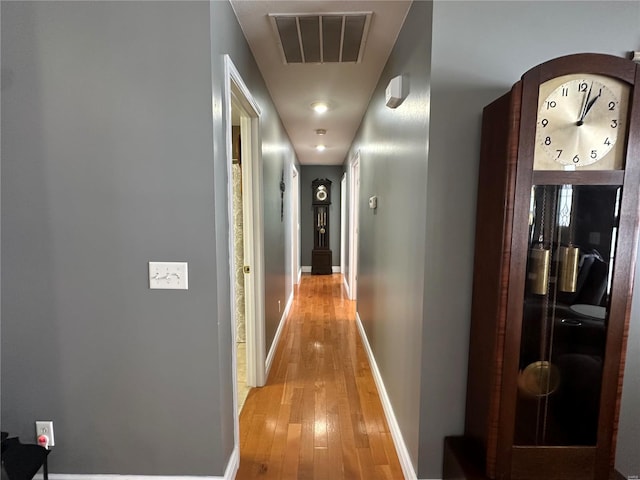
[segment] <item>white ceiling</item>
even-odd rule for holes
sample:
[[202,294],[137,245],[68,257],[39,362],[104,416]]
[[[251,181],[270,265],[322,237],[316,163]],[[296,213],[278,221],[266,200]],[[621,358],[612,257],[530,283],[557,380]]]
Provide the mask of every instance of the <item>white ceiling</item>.
[[[343,163],[365,112],[373,91],[401,28],[412,0],[324,1],[301,0],[297,1],[231,0],[232,6],[251,49],[301,164],[310,165],[339,165]],[[269,14],[344,13],[349,12],[373,12],[361,63],[284,64],[279,46],[279,39],[269,19]],[[322,115],[316,114],[309,106],[316,101],[329,102],[330,110]],[[316,151],[315,146],[321,143],[328,147],[324,152]],[[327,129],[326,135],[317,136],[315,129]]]

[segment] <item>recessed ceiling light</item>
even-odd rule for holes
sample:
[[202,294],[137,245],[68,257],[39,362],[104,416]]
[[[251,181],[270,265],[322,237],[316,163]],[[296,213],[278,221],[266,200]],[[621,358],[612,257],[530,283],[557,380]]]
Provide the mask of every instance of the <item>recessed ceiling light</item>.
[[325,113],[328,109],[328,105],[326,103],[322,102],[316,102],[311,104],[311,108],[317,113],[321,114]]
[[316,129],[315,132],[317,135],[325,135],[327,132],[327,130],[325,129]]
[[324,151],[326,148],[326,146],[321,144],[316,146],[316,150],[320,152]]

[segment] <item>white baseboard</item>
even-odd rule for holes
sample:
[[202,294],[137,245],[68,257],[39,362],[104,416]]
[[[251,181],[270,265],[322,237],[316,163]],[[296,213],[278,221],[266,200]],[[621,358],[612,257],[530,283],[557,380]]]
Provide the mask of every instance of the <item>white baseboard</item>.
[[266,359],[265,378],[269,378],[268,377],[270,370],[281,335],[285,322],[293,302],[293,290],[290,295],[282,315],[277,329]]
[[[48,476],[49,480],[233,480],[233,477],[207,476],[175,476],[147,475],[93,474],[55,474],[49,473]],[[34,476],[34,480],[43,480],[43,474],[38,474]]]
[[[301,272],[304,273],[311,273],[312,267],[310,266],[302,266],[301,268]],[[341,267],[339,266],[334,266],[336,265],[332,266],[332,273],[341,273]]]
[[[229,461],[225,470],[224,477],[216,476],[175,476],[153,475],[136,475],[104,474],[66,474],[48,473],[49,480],[234,480],[239,467],[239,450],[236,446],[231,455]],[[39,473],[34,476],[34,480],[43,480],[43,474]]]
[[395,447],[405,479],[406,480],[417,480],[417,475],[412,462],[389,398],[376,362],[358,312],[356,312],[356,323],[365,349],[369,360],[374,380],[378,390],[386,419],[390,429]]
[[233,450],[224,473],[224,480],[234,480],[236,476],[237,472],[239,468],[240,458],[239,446],[237,444]]

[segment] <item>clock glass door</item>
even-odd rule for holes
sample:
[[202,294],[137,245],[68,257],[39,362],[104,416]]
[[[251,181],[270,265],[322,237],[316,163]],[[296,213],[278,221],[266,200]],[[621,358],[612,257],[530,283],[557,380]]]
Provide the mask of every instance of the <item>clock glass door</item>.
[[327,231],[327,206],[317,206],[316,209],[316,221],[315,238],[314,247],[318,249],[328,249],[329,247]]
[[616,185],[537,185],[532,187],[529,215],[529,242],[518,374],[518,392],[514,438],[516,445],[533,446],[596,445],[611,286],[611,272],[615,259],[621,186]]

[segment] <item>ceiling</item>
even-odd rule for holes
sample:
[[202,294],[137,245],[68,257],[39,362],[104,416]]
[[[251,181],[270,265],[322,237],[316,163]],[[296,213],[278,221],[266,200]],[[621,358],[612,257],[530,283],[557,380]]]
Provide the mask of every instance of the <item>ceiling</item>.
[[[308,165],[340,165],[344,163],[348,151],[363,117],[382,70],[394,45],[410,5],[411,0],[311,1],[230,0],[233,8],[301,164]],[[331,32],[336,30],[345,45],[354,43],[348,25],[355,25],[356,32],[364,35],[359,61],[334,62],[330,55],[338,55],[329,43],[332,39]],[[320,101],[328,103],[329,110],[322,115],[315,112],[310,105]],[[350,14],[371,12],[368,20],[356,19]],[[324,41],[324,47],[320,49],[320,63],[312,47]],[[342,57],[351,60],[355,58],[353,52],[344,47]],[[301,31],[302,40],[293,39],[293,43],[288,41],[287,32],[294,35]],[[298,14],[300,19],[275,19],[275,14],[283,16]],[[323,34],[314,40],[308,33],[314,29]],[[296,43],[302,46],[302,55],[296,48],[291,57],[291,50]],[[297,63],[296,55],[308,59],[309,63]],[[315,147],[320,144],[326,145],[326,149],[320,153]],[[326,129],[326,135],[317,135],[317,129]],[[335,14],[345,14],[344,24]],[[323,18],[319,20],[310,17],[315,14]],[[283,35],[278,35],[278,24]],[[360,45],[360,36],[354,42]]]

